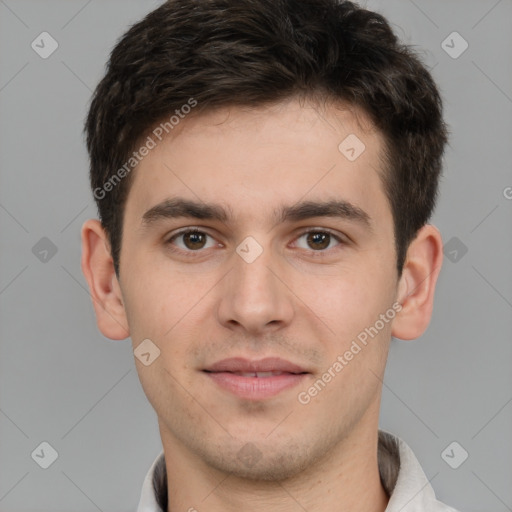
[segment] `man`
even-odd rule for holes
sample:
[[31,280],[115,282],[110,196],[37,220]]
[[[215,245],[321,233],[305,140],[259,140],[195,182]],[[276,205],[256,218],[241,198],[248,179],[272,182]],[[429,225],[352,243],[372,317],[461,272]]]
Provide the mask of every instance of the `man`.
[[407,340],[419,337],[429,325],[436,282],[443,262],[441,233],[427,222],[434,207],[447,133],[437,86],[416,56],[397,40],[385,19],[352,3],[333,0],[169,0],[128,30],[112,51],[106,74],[95,91],[86,123],[91,182],[101,220],[89,219],[82,227],[82,268],[89,284],[101,333],[112,339],[132,338],[137,370],[145,393],[157,413],[163,449],[144,482],[138,511],[378,511],[454,511],[438,501],[412,450],[401,439],[378,429],[382,382],[391,336]]

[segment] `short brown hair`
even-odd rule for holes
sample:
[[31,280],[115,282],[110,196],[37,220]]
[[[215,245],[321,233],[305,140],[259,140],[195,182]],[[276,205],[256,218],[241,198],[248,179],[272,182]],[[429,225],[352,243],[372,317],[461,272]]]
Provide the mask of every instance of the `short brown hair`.
[[431,216],[436,201],[443,154],[448,132],[442,117],[442,104],[440,95],[430,74],[410,47],[400,43],[384,17],[348,1],[336,0],[168,0],[127,31],[112,50],[105,75],[94,92],[85,125],[90,163],[90,180],[102,224],[109,238],[115,270],[118,277],[124,209],[132,178],[126,163],[149,130],[194,102],[194,115],[219,107],[236,105],[257,107],[299,94],[341,101],[362,108],[384,137],[386,170],[382,174],[384,189],[393,213],[398,275],[401,275],[408,245]]

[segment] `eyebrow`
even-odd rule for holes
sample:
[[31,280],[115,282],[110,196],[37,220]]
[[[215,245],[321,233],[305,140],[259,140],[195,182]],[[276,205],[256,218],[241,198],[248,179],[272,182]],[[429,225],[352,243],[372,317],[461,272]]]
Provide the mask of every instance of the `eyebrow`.
[[[373,233],[373,227],[370,217],[365,211],[345,200],[331,200],[326,202],[312,201],[305,201],[289,206],[284,206],[274,211],[273,219],[278,223],[298,221],[316,217],[334,217],[357,222]],[[183,198],[178,197],[167,199],[152,207],[142,215],[142,227],[148,227],[159,221],[184,217],[219,221],[225,223],[234,218],[231,209],[225,209],[221,204],[199,202]]]

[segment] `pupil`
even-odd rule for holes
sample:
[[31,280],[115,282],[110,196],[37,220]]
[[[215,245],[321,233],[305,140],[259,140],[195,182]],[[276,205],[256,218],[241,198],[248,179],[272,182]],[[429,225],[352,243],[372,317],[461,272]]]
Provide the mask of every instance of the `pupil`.
[[[201,248],[202,245],[201,242],[205,243],[204,242],[204,238],[202,234],[198,233],[189,233],[185,235],[186,240],[187,238],[190,244],[185,244],[191,248]],[[191,245],[192,247],[189,246]]]
[[[308,236],[309,240],[307,241],[313,241],[313,245],[317,244],[317,248],[323,248],[328,247],[329,243],[329,239],[330,235],[329,234],[321,233],[315,233]],[[323,244],[319,245],[318,244],[317,242],[323,242]]]

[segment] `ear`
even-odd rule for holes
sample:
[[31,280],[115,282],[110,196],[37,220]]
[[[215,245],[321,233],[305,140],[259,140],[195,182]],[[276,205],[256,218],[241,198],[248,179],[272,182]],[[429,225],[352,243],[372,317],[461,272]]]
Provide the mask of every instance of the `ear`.
[[420,229],[416,237],[411,243],[407,251],[406,259],[398,287],[398,294],[397,301],[402,305],[402,309],[394,320],[392,328],[392,336],[405,340],[409,340],[417,338],[423,334],[429,325],[432,313],[435,287],[441,268],[443,259],[443,248],[441,234],[435,226],[427,224]]
[[120,287],[115,272],[107,235],[98,219],[90,219],[83,224],[81,233],[82,249],[81,267],[89,286],[97,321],[98,327],[105,337],[115,340],[126,339],[129,335],[128,325]]

